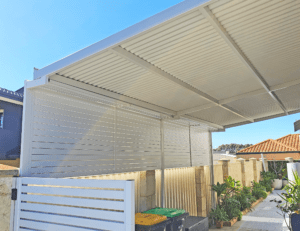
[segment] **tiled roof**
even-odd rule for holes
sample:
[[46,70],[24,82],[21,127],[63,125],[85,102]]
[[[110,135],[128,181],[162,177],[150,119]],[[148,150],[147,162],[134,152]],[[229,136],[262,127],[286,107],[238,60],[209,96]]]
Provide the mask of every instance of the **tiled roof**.
[[[251,146],[247,148],[241,150],[237,153],[250,153],[269,152],[276,152],[295,151],[300,151],[299,146],[299,139],[299,135],[296,134],[294,135],[290,135],[280,138],[276,140],[270,139],[267,140]],[[297,135],[298,136],[298,140],[297,141],[296,135]],[[288,145],[293,143],[293,146]]]
[[300,151],[300,141],[299,134],[289,134],[289,135],[282,137],[276,140],[277,141],[281,143],[294,148],[299,151]]

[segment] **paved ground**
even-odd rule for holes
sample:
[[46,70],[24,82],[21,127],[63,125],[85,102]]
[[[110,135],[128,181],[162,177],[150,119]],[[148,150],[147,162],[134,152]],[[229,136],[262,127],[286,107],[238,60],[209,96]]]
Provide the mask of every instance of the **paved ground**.
[[[278,209],[276,207],[276,203],[269,201],[275,198],[279,198],[278,194],[282,192],[281,190],[274,190],[264,201],[260,203],[254,208],[252,212],[250,212],[244,216],[243,215],[242,221],[237,222],[234,226],[230,227],[225,227],[220,230],[241,231],[288,231],[286,225],[282,216],[277,213]],[[217,230],[217,228],[212,228],[208,230]]]

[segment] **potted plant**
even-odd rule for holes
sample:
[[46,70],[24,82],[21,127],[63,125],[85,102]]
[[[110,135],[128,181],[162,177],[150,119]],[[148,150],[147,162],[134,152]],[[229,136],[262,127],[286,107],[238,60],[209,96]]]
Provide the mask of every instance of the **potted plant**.
[[[297,172],[293,172],[294,178],[296,180],[292,181],[288,180],[288,184],[284,187],[285,193],[281,193],[281,195],[279,195],[282,200],[271,200],[269,201],[273,201],[277,203],[276,207],[280,209],[282,215],[289,230],[292,231],[299,230],[300,228],[300,178]],[[289,222],[285,221],[287,217],[291,221]]]
[[229,221],[228,216],[224,208],[223,208],[219,205],[217,205],[216,209],[212,209],[210,213],[210,218],[212,218],[216,223],[216,227],[218,228],[222,228],[223,226],[223,222],[225,221]]
[[282,187],[282,171],[284,167],[285,162],[281,161],[276,161],[274,160],[269,162],[269,166],[273,171],[276,175],[277,178],[273,180],[272,187],[273,188],[278,189],[276,190],[280,190]]

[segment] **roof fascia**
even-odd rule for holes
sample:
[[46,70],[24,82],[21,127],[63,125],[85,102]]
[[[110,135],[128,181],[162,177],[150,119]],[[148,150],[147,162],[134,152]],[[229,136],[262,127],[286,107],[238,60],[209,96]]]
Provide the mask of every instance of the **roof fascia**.
[[8,98],[0,96],[0,101],[2,101],[15,104],[19,105],[23,105],[23,102],[21,101],[15,100]]

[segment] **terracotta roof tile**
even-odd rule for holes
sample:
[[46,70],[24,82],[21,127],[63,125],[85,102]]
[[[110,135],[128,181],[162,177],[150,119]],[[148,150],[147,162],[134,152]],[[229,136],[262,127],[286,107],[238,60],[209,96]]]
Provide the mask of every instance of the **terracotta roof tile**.
[[276,140],[277,141],[281,143],[294,148],[298,151],[300,151],[300,141],[299,134],[289,134],[289,135],[282,137]]
[[267,140],[251,146],[247,148],[241,150],[237,153],[247,153],[256,152],[254,153],[261,152],[276,152],[293,151],[297,151],[299,150],[295,148],[287,145],[283,143],[276,141],[272,139],[269,139]]

